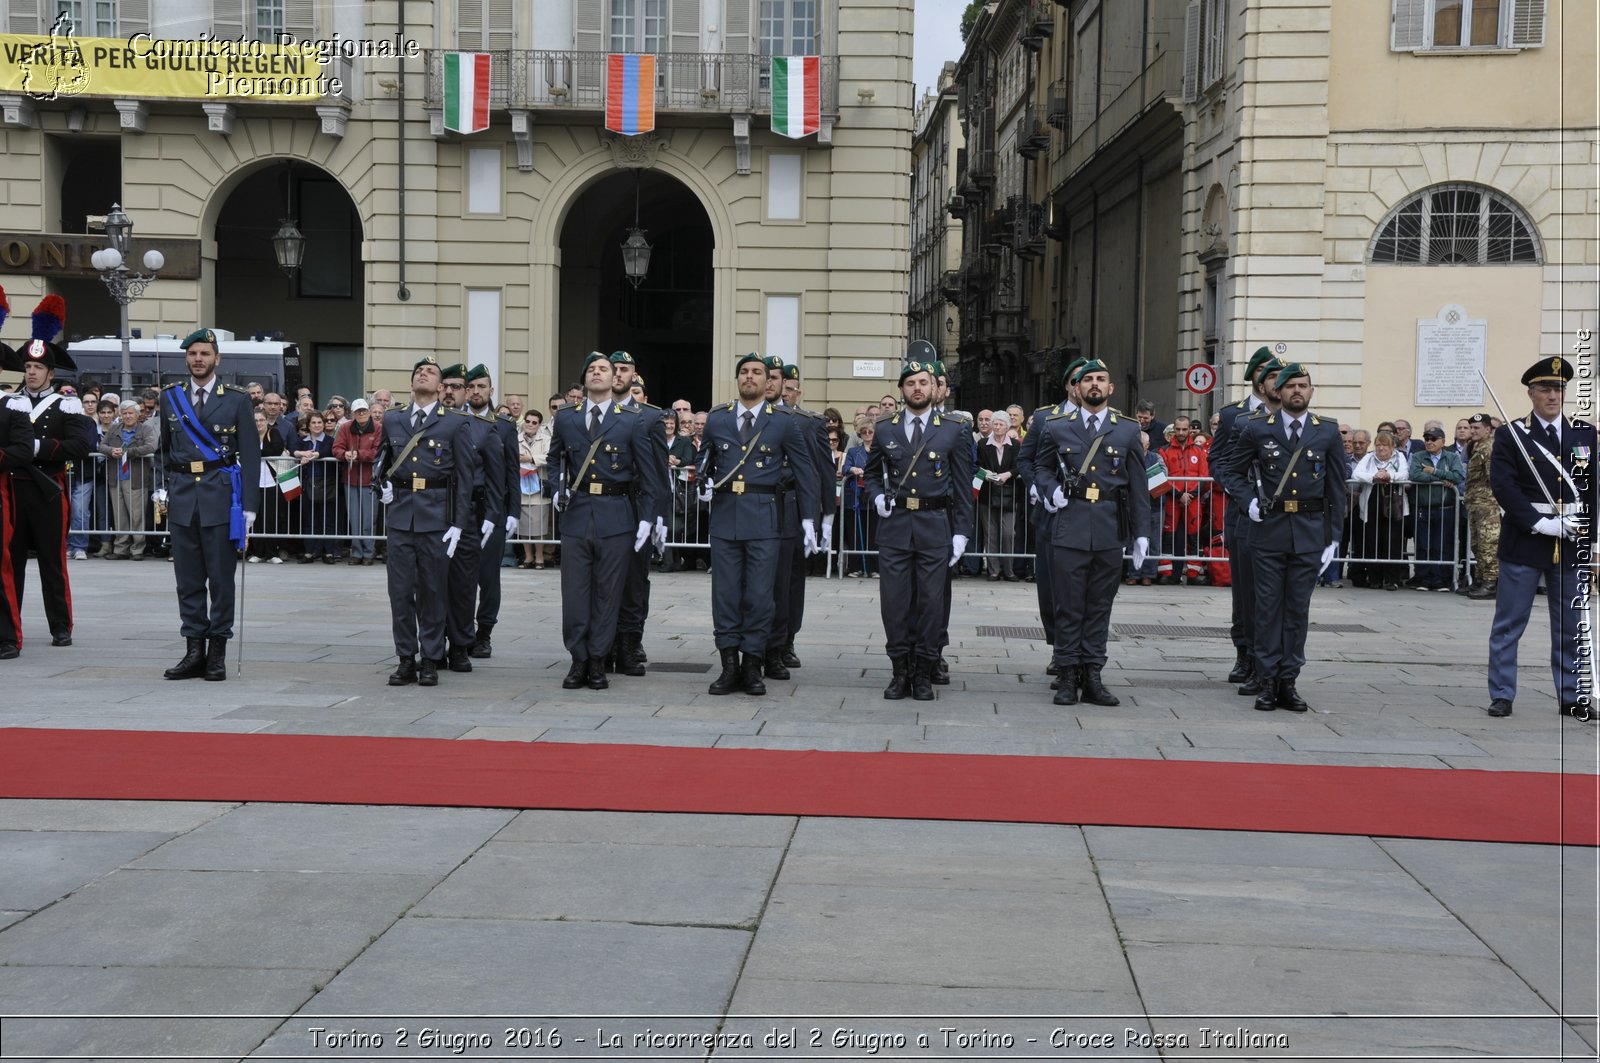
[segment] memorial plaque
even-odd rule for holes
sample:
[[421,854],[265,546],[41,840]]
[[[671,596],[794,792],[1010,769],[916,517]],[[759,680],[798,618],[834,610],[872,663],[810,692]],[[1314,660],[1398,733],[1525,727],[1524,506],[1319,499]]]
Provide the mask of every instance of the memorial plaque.
[[1435,319],[1417,319],[1415,406],[1478,407],[1484,402],[1484,389],[1480,372],[1484,369],[1487,344],[1487,320],[1469,318],[1463,307],[1454,304],[1443,307]]

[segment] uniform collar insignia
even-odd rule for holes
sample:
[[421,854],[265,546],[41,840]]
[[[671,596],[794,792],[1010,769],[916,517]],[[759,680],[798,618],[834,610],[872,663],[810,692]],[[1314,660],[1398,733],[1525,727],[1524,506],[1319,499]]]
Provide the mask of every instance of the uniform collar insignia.
[[767,403],[765,409],[765,413],[771,414],[775,412],[774,404]]
[[1275,424],[1275,415],[1269,413],[1266,423],[1269,425]]
[[932,426],[938,426],[942,423],[938,414],[935,414],[932,419]]

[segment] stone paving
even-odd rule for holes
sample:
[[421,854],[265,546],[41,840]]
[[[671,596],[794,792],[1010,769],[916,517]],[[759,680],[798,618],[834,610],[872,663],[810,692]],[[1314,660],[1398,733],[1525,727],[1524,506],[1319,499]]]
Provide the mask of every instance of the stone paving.
[[[0,1059],[123,1058],[1051,1058],[1596,1058],[1596,851],[1402,839],[1040,825],[574,812],[202,803],[3,801],[0,816]],[[1257,714],[1222,681],[1233,657],[1225,637],[1140,636],[1129,625],[1175,625],[1198,635],[1227,624],[1225,591],[1123,588],[1107,680],[1124,702],[1116,709],[1052,707],[1039,642],[977,631],[1036,626],[1031,585],[958,580],[949,687],[933,703],[887,703],[874,581],[813,581],[799,672],[765,699],[705,695],[712,660],[705,575],[657,576],[647,650],[663,671],[598,692],[561,692],[556,572],[510,572],[495,658],[431,691],[386,688],[388,637],[382,569],[249,568],[244,675],[225,684],[163,683],[158,674],[180,651],[167,564],[75,563],[76,646],[29,645],[1,671],[0,726],[300,732],[513,740],[1155,758],[1594,773],[1597,731],[1553,712],[1541,611],[1524,641],[1518,712],[1504,721],[1483,715],[1487,605],[1414,592],[1318,591],[1305,688],[1316,712]],[[24,623],[42,630],[35,591]]]

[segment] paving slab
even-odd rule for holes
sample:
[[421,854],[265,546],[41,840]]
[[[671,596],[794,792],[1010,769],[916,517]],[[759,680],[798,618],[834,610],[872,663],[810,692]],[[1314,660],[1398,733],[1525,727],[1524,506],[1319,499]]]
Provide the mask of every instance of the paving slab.
[[122,831],[176,834],[192,829],[239,806],[233,803],[205,802],[109,801],[31,799],[0,799],[0,830],[93,831]]
[[745,846],[785,848],[797,824],[794,817],[774,816],[664,814],[620,812],[584,812],[553,810],[535,810],[520,812],[494,839],[498,842],[609,842],[625,844],[695,846]]
[[783,882],[924,889],[985,890],[1056,893],[1098,889],[1079,828],[1047,825],[820,818],[806,817],[796,830],[783,869]]
[[78,889],[170,839],[172,834],[151,832],[25,831],[0,831],[0,910],[37,910]]

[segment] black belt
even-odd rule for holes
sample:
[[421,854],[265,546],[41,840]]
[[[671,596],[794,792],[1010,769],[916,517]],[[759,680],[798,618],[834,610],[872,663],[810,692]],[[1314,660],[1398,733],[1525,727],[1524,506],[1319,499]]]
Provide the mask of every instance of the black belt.
[[727,494],[745,494],[774,495],[779,493],[781,488],[776,485],[764,484],[752,484],[741,481],[735,481],[718,489],[718,493]]
[[899,499],[898,504],[908,511],[941,510],[949,508],[950,502],[949,496],[928,497],[913,496]]
[[212,471],[231,467],[238,463],[235,459],[227,457],[207,461],[177,462],[168,461],[167,469],[172,472],[199,474],[206,471]]
[[635,486],[633,482],[610,483],[592,480],[573,492],[577,495],[622,496],[633,494]]
[[1272,508],[1285,513],[1319,513],[1325,510],[1325,499],[1319,498],[1302,500],[1294,499],[1281,500],[1274,504]]
[[415,491],[449,487],[453,481],[451,477],[396,476],[389,482],[396,490]]
[[1071,498],[1092,502],[1117,500],[1118,493],[1126,489],[1120,486],[1101,489],[1098,485],[1085,486],[1074,486],[1065,493]]

